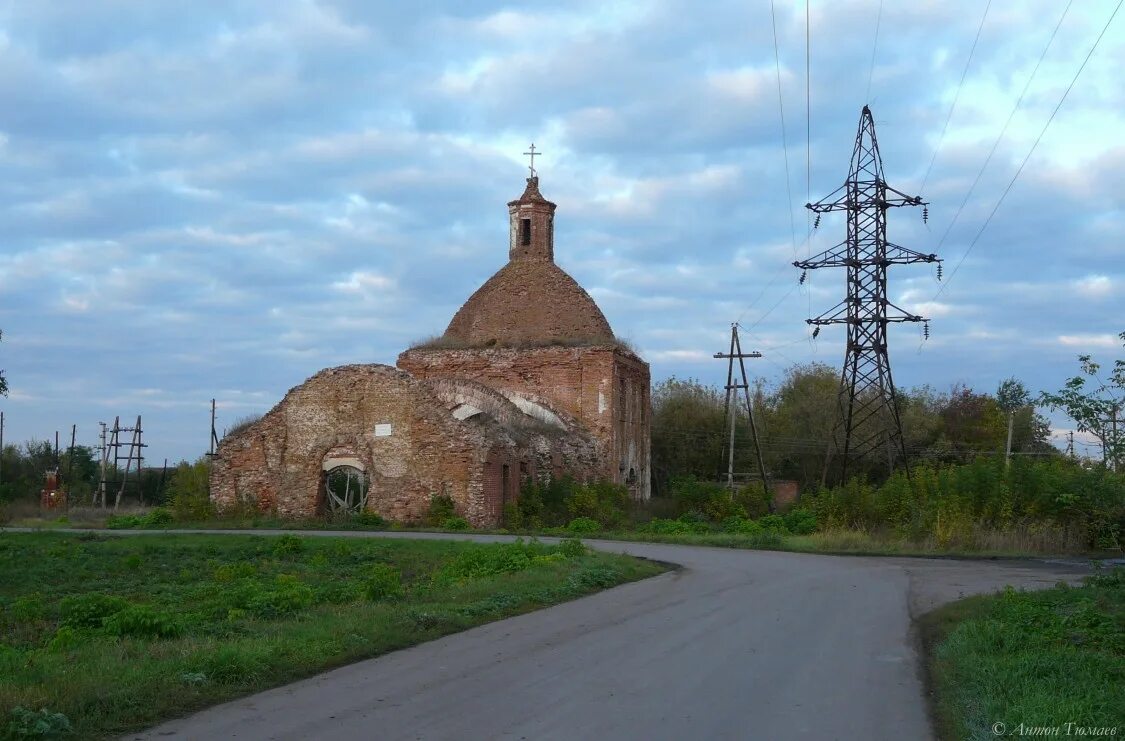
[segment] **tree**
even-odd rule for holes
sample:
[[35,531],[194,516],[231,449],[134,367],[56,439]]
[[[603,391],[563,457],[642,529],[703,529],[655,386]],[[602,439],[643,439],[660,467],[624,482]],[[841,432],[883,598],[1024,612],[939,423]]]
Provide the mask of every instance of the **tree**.
[[1011,377],[1001,382],[999,386],[996,395],[997,402],[1001,410],[1008,415],[1008,427],[1005,454],[1005,466],[1009,465],[1012,445],[1012,440],[1015,416],[1017,411],[1027,406],[1030,402],[1030,395],[1023,383],[1013,377]]
[[[1093,361],[1090,355],[1080,355],[1078,358],[1082,374],[1068,380],[1063,389],[1053,393],[1043,392],[1040,396],[1041,403],[1052,409],[1061,409],[1077,423],[1078,430],[1092,434],[1102,445],[1104,464],[1116,471],[1120,469],[1125,459],[1125,436],[1120,435],[1120,428],[1125,425],[1122,418],[1125,407],[1125,359],[1117,359],[1108,378],[1100,377],[1101,365]],[[1119,336],[1125,348],[1125,332],[1120,332]]]
[[651,449],[654,486],[658,493],[662,493],[671,478],[685,475],[709,479],[717,476],[726,440],[724,394],[719,390],[693,379],[682,380],[672,377],[660,383],[653,389]]
[[795,479],[805,486],[812,486],[820,481],[829,440],[836,419],[840,372],[824,364],[814,362],[796,365],[788,369],[777,391],[765,398],[761,426],[768,466],[776,477]]

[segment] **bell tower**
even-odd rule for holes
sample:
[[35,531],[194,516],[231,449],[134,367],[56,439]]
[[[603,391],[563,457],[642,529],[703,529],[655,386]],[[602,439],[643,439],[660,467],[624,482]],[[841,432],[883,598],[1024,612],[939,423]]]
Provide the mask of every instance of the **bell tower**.
[[545,199],[539,191],[537,173],[534,167],[534,157],[539,155],[532,144],[529,152],[525,153],[531,157],[531,164],[525,190],[519,198],[508,203],[510,218],[510,246],[509,255],[510,261],[523,260],[553,262],[553,221],[556,204]]

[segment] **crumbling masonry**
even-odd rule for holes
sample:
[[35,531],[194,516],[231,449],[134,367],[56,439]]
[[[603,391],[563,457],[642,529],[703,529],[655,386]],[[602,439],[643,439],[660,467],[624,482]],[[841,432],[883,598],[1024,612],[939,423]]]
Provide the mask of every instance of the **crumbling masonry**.
[[505,505],[516,501],[523,479],[569,475],[581,480],[607,479],[627,486],[636,499],[648,498],[650,490],[650,381],[648,364],[615,339],[608,321],[589,295],[554,262],[554,205],[539,193],[537,177],[531,177],[521,198],[509,203],[510,225],[509,261],[460,308],[440,340],[402,352],[395,368],[383,365],[352,365],[324,370],[296,388],[259,421],[223,439],[211,472],[212,499],[220,509],[246,505],[288,516],[311,516],[333,508],[370,511],[392,520],[408,522],[422,518],[434,496],[450,496],[458,513],[477,527],[499,525]]

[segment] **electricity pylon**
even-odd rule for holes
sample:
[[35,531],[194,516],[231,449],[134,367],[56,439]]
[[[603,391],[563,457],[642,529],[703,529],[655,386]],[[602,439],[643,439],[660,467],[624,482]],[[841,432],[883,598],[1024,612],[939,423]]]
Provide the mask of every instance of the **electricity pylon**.
[[[838,399],[837,417],[831,436],[822,479],[826,479],[831,458],[836,451],[842,454],[842,477],[846,479],[848,462],[884,450],[891,471],[898,462],[905,466],[906,453],[887,347],[887,328],[890,323],[925,322],[928,335],[928,320],[892,304],[887,297],[887,267],[895,264],[940,263],[935,254],[923,254],[886,241],[887,208],[926,205],[919,196],[908,196],[886,184],[871,111],[863,106],[847,181],[826,198],[805,207],[817,214],[816,225],[824,212],[847,211],[847,239],[810,259],[792,263],[803,270],[831,267],[847,267],[847,298],[828,311],[806,322],[815,326],[814,337],[824,325],[846,324],[848,329],[846,351]],[[928,208],[923,209],[923,219],[928,219]]]

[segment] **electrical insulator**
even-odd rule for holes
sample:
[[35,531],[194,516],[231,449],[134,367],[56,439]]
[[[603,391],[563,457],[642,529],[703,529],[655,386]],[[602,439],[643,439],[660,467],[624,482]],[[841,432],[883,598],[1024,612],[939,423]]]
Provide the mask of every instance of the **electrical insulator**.
[[943,276],[943,267],[941,263],[938,263],[937,268],[937,280],[941,283]]
[[818,335],[820,331],[820,327],[818,325],[814,330],[812,334],[812,338],[816,339]]
[[923,327],[923,334],[924,340],[928,340],[930,337],[930,327],[928,321],[925,321]]
[[924,223],[928,223],[928,206],[924,206],[922,214],[922,219]]
[[820,220],[822,215],[818,213],[814,221],[814,227],[813,225],[814,230],[819,228]]
[[799,285],[803,285],[805,283],[807,276],[807,270],[803,270],[801,275],[799,279]]

